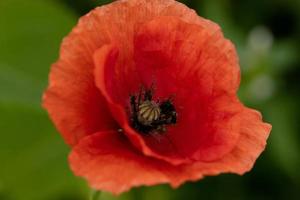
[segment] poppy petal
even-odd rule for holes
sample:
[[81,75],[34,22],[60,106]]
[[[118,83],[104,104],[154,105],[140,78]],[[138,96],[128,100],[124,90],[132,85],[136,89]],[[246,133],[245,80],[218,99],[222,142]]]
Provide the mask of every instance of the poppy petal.
[[187,181],[194,181],[209,175],[215,175],[227,172],[242,174],[248,171],[252,168],[255,161],[264,149],[266,144],[266,140],[270,132],[271,126],[261,121],[261,116],[257,111],[246,109],[241,113],[242,117],[245,121],[241,130],[241,135],[238,144],[234,150],[223,158],[217,161],[211,162],[197,162],[189,164],[176,166],[171,165],[166,162],[142,155],[135,149],[124,135],[114,131],[99,132],[82,139],[78,145],[74,147],[69,157],[71,168],[76,175],[84,177],[93,188],[118,194],[128,190],[132,187],[144,185],[148,186],[163,183],[168,183],[173,187],[177,187],[181,184]]
[[73,171],[77,176],[81,176],[86,178],[91,186],[92,187],[99,190],[109,191],[117,194],[129,190],[132,186],[147,185],[152,185],[163,182],[167,182],[167,179],[164,174],[159,171],[160,165],[161,164],[153,162],[152,164],[153,159],[146,157],[138,152],[135,148],[133,148],[125,136],[119,133],[112,131],[102,132],[96,133],[81,140],[79,144],[74,147],[69,157],[69,162]]
[[254,165],[255,161],[265,148],[267,140],[271,130],[272,126],[270,124],[262,122],[262,116],[258,111],[244,107],[242,112],[239,114],[241,118],[241,125],[240,132],[241,134],[237,143],[234,149],[229,154],[224,157],[221,161],[225,166],[229,167],[228,171],[234,173],[243,174],[251,169]]
[[[79,140],[85,136],[95,132],[95,131],[116,128],[117,125],[111,116],[106,101],[94,84],[94,78],[92,73],[93,65],[89,61],[85,60],[80,56],[76,56],[70,52],[62,50],[63,52],[59,61],[52,66],[49,86],[43,97],[43,105],[47,110],[51,118],[67,143],[70,145],[75,145]],[[66,46],[69,41],[65,41]]]
[[[202,19],[200,24],[192,24],[184,22],[181,18],[177,17],[163,16],[141,25],[134,38],[134,56],[138,72],[145,84],[151,85],[155,80],[157,92],[157,96],[165,96],[177,92],[177,88],[185,87],[185,89],[193,90],[197,89],[206,96],[217,95],[224,93],[235,95],[239,86],[240,78],[240,69],[235,48],[229,40],[225,39],[219,26],[210,21]],[[195,85],[197,82],[201,86]]]
[[256,160],[259,156],[264,150],[266,145],[266,141],[270,133],[272,127],[270,124],[262,122],[262,116],[258,111],[244,107],[242,112],[239,113],[239,117],[241,118],[240,136],[236,145],[233,150],[222,158],[218,160],[211,162],[197,162],[189,166],[189,170],[193,173],[202,173],[202,175],[216,175],[222,173],[235,173],[241,175],[251,170]]
[[124,135],[114,131],[107,131],[103,132],[99,132],[92,135],[88,136],[81,140],[79,144],[73,148],[69,157],[69,161],[71,168],[75,175],[83,177],[88,181],[91,187],[98,190],[111,192],[115,194],[119,194],[128,190],[133,187],[144,185],[149,186],[161,183],[168,183],[175,187],[188,180],[195,180],[203,177],[203,173],[201,165],[197,166],[197,168],[192,165],[183,165],[175,166],[160,160],[145,156],[135,149]]
[[[178,115],[178,122],[174,128],[170,128],[167,134],[174,145],[183,155],[197,160],[210,161],[221,157],[232,150],[239,136],[239,120],[236,114],[240,111],[241,107],[236,97],[237,89],[239,85],[240,73],[239,66],[235,49],[231,42],[225,39],[218,26],[206,20],[202,20],[202,24],[195,25],[187,23],[176,17],[159,17],[141,26],[135,37],[135,48],[134,55],[139,76],[144,84],[148,86],[155,82],[156,91],[155,91],[157,98],[167,98],[174,93],[174,102]],[[153,149],[158,149],[162,144],[151,145]]]
[[[57,62],[52,65],[49,80],[49,86],[43,97],[43,105],[47,110],[51,118],[67,143],[74,146],[81,138],[100,130],[115,129],[118,127],[111,115],[105,99],[94,84],[94,73],[93,55],[94,51],[111,40],[110,33],[105,31],[109,24],[109,19],[101,16],[106,13],[106,9],[95,9],[94,11],[80,19],[77,25],[68,36],[64,38],[60,51],[60,56]],[[112,29],[107,29],[112,31]]]

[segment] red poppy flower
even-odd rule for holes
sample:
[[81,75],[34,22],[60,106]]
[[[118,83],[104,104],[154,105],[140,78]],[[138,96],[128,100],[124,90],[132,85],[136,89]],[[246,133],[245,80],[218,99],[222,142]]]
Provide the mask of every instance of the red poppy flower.
[[76,175],[84,177],[93,188],[112,192],[117,194],[126,191],[135,186],[168,183],[175,188],[187,180],[195,181],[209,175],[215,175],[226,172],[242,174],[250,170],[256,159],[265,147],[271,126],[262,122],[260,113],[242,105],[236,95],[240,80],[240,70],[235,49],[231,42],[223,37],[220,27],[212,22],[197,16],[195,12],[182,4],[172,0],[122,0],[96,9],[80,19],[78,24],[62,43],[59,60],[51,67],[49,86],[44,95],[43,104],[65,140],[72,148],[69,160],[72,169]]

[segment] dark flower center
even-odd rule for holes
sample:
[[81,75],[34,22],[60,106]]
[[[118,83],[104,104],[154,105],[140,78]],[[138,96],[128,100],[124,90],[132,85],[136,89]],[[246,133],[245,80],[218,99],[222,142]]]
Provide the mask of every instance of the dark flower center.
[[137,95],[131,95],[130,98],[131,123],[132,127],[141,133],[150,133],[155,132],[161,133],[166,132],[167,128],[166,126],[172,124],[176,124],[177,120],[177,113],[172,101],[171,98],[169,98],[163,101],[158,101],[160,100],[154,101],[153,98],[153,86],[149,89],[145,89],[142,87],[140,91]]

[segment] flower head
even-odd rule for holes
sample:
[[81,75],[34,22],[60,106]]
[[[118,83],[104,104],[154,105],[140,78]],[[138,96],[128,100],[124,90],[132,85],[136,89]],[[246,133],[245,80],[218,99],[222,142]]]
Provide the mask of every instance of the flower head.
[[59,60],[51,67],[49,86],[44,95],[43,104],[67,143],[73,148],[68,160],[74,173],[85,178],[93,188],[117,193],[121,193],[135,186],[168,183],[175,188],[187,180],[197,180],[209,175],[214,175],[227,172],[242,174],[250,170],[259,154],[263,151],[271,126],[262,122],[260,113],[241,104],[236,95],[240,80],[240,70],[236,52],[232,43],[224,38],[219,26],[212,22],[197,16],[195,12],[182,4],[172,0],[121,0],[96,9],[80,19],[79,23],[63,41]]

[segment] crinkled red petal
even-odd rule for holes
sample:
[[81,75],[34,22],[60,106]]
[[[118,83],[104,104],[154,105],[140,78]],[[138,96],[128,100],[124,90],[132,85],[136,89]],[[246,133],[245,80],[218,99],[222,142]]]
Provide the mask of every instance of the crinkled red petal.
[[240,117],[243,121],[241,129],[241,136],[238,141],[237,145],[231,152],[221,159],[211,162],[195,162],[190,164],[174,166],[164,161],[145,156],[135,149],[124,135],[114,131],[98,132],[81,140],[79,144],[73,148],[72,152],[69,157],[69,161],[72,169],[76,175],[84,177],[93,188],[118,194],[128,190],[133,187],[144,185],[148,186],[163,183],[168,183],[173,187],[177,187],[181,184],[187,181],[194,181],[210,175],[214,175],[227,172],[242,174],[250,170],[256,159],[264,149],[266,144],[266,140],[270,132],[271,126],[262,122],[259,112],[244,108],[243,112],[239,113]]
[[54,64],[52,65],[49,80],[49,85],[43,97],[43,105],[47,110],[51,118],[61,134],[69,145],[76,145],[81,138],[98,131],[110,129],[118,127],[115,121],[112,117],[108,108],[106,101],[103,96],[95,86],[93,73],[94,69],[94,65],[92,59],[92,53],[97,46],[101,46],[103,42],[94,41],[95,33],[89,32],[87,26],[85,17],[78,26],[72,32],[69,36],[65,38],[61,47],[60,56],[59,60]]
[[[149,86],[154,82],[156,89],[156,98],[167,98],[171,95],[174,95],[174,102],[178,115],[178,122],[176,126],[170,128],[167,135],[177,150],[183,155],[197,160],[210,161],[221,157],[229,152],[234,147],[239,136],[240,119],[236,115],[240,112],[241,106],[236,97],[236,92],[239,85],[240,73],[235,49],[231,42],[224,38],[221,31],[216,28],[212,29],[208,28],[211,22],[205,21],[200,25],[189,24],[176,17],[160,17],[141,26],[135,37],[135,55],[136,67],[143,84]],[[151,148],[156,149],[163,145],[158,143],[154,144],[152,142]],[[166,152],[160,151],[163,155]]]

